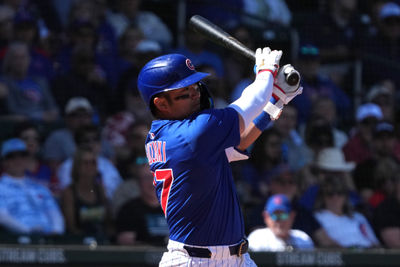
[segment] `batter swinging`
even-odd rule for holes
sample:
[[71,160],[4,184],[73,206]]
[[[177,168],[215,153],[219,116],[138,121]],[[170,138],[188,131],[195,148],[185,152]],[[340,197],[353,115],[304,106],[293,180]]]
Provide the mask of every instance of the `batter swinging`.
[[[180,54],[170,54],[153,59],[144,66],[138,77],[138,87],[143,99],[149,107],[155,119],[152,124],[145,146],[150,168],[154,175],[154,183],[159,201],[167,219],[170,233],[168,247],[161,260],[160,266],[256,266],[247,253],[248,246],[244,231],[244,223],[229,163],[232,160],[243,158],[242,154],[233,148],[246,147],[254,141],[269,122],[270,115],[263,111],[272,94],[274,83],[274,78],[278,71],[282,52],[265,48],[256,50],[256,80],[244,90],[242,96],[224,109],[214,109],[212,99],[206,87],[201,80],[209,74],[197,72],[189,59]],[[279,88],[290,88],[282,83]],[[251,122],[260,114],[256,122]]]

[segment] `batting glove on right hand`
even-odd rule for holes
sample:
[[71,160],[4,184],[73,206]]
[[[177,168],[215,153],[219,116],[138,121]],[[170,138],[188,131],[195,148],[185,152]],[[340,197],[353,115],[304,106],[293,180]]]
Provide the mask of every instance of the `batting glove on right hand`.
[[300,84],[300,80],[294,85],[288,85],[286,78],[290,73],[295,72],[300,76],[297,70],[295,70],[293,66],[288,64],[280,68],[276,77],[274,80],[274,84],[273,91],[271,99],[263,109],[270,115],[272,120],[278,119],[282,111],[284,105],[288,104],[294,97],[302,93],[303,87],[299,86]]
[[282,54],[282,50],[275,50],[271,51],[270,47],[266,47],[262,49],[261,48],[257,48],[255,55],[256,72],[257,76],[260,72],[266,71],[270,71],[273,75],[275,77],[278,71],[279,67],[279,62],[281,58]]

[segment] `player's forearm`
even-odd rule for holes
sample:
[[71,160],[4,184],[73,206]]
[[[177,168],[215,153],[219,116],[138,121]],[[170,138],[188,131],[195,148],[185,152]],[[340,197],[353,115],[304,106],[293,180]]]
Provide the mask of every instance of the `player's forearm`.
[[258,74],[256,80],[251,84],[245,88],[240,98],[233,102],[230,106],[236,110],[243,120],[244,124],[244,127],[241,131],[241,133],[247,128],[256,116],[260,113],[271,97],[274,79],[272,73],[268,72],[263,72]]
[[250,123],[249,127],[248,127],[242,132],[241,136],[240,143],[236,148],[243,151],[244,150],[245,150],[254,143],[255,140],[261,135],[262,131],[257,128],[254,124],[255,123]]

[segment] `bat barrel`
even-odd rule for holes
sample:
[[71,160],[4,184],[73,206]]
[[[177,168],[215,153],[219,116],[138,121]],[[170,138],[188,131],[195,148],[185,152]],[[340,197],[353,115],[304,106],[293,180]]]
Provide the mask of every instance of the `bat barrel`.
[[[229,34],[213,23],[203,17],[199,15],[195,15],[190,18],[189,23],[189,27],[193,30],[204,36],[208,39],[219,45],[223,46],[248,58],[254,62],[255,62],[255,53],[243,44]],[[300,78],[298,73],[294,72],[290,73],[286,76],[286,80],[289,85],[296,85]]]
[[255,53],[229,34],[227,33],[219,27],[203,17],[198,15],[195,15],[190,18],[189,23],[189,27],[195,31],[201,34],[206,37],[210,40],[219,45],[221,45],[233,51],[237,52],[250,59],[254,61],[255,59]]

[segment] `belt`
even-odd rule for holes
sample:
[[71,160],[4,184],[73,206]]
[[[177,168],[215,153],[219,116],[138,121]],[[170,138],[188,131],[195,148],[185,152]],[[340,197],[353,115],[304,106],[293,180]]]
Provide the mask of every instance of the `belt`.
[[[184,249],[188,252],[189,256],[193,257],[206,258],[211,258],[212,254],[210,250],[207,248],[192,247],[190,246],[184,245]],[[235,255],[239,257],[244,254],[248,251],[248,241],[247,239],[243,239],[239,244],[231,246],[229,246],[230,255],[232,256]]]

